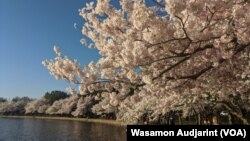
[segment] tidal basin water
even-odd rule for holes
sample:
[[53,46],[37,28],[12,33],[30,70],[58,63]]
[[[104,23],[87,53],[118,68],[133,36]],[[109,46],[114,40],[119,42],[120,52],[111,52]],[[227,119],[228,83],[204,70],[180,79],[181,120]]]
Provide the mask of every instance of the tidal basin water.
[[117,126],[104,124],[94,123],[88,123],[76,121],[62,121],[50,120],[28,119],[16,119],[0,118],[0,141],[126,141],[126,127]]

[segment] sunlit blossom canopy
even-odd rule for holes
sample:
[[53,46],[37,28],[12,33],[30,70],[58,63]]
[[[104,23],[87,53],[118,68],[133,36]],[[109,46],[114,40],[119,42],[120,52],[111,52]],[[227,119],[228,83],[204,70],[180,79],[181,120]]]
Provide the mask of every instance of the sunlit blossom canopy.
[[[129,123],[138,123],[143,116],[147,115],[151,121],[157,121],[161,116],[165,115],[171,111],[178,111],[184,116],[196,113],[205,113],[216,107],[227,109],[231,113],[244,121],[244,115],[242,111],[249,110],[250,98],[249,92],[250,88],[250,57],[249,51],[250,43],[250,2],[246,0],[162,0],[153,1],[153,6],[149,5],[142,0],[120,0],[120,8],[112,6],[109,0],[97,0],[97,3],[92,2],[87,4],[86,7],[80,10],[80,15],[86,21],[82,28],[82,33],[92,40],[94,44],[89,46],[97,49],[102,57],[96,63],[92,62],[88,65],[82,66],[75,60],[71,60],[67,57],[62,55],[58,47],[53,48],[58,56],[53,60],[47,60],[43,62],[53,76],[58,79],[62,79],[78,85],[78,90],[68,89],[73,93],[78,93],[82,95],[86,95],[87,100],[81,99],[77,104],[81,108],[85,107],[82,103],[94,100],[99,101],[93,106],[92,111],[97,114],[108,113],[115,113],[116,117]],[[82,112],[75,111],[74,114],[82,114]],[[82,40],[83,44],[87,44],[86,40]]]

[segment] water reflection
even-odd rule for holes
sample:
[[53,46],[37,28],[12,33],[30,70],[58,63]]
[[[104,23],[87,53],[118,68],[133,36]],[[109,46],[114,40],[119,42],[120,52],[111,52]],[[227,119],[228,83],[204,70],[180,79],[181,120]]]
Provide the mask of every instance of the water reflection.
[[24,119],[0,119],[0,141],[57,141],[126,141],[126,136],[125,127],[122,127],[104,124],[88,123],[73,121],[64,121],[46,120]]

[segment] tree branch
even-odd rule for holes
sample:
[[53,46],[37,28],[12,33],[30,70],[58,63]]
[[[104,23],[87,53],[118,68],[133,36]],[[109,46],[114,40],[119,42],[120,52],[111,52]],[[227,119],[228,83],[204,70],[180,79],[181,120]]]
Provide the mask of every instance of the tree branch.
[[159,6],[163,8],[165,8],[165,5],[159,2],[156,1],[158,0],[152,0],[152,2],[153,2]]
[[185,35],[188,40],[192,41],[192,40],[189,36],[186,30],[185,25],[189,17],[189,14],[185,20],[184,22],[183,19],[181,17],[177,16],[175,16],[178,20],[179,18],[179,22],[180,21],[182,25],[182,29]]
[[[199,72],[195,74],[183,76],[170,77],[166,77],[167,79],[172,80],[186,79],[190,79],[195,80],[197,79],[204,74],[215,67],[212,64],[207,67],[203,69]],[[235,55],[242,51],[246,48],[249,47],[250,44],[247,45],[243,46],[242,46],[238,48],[234,54]],[[176,66],[175,64],[172,68],[171,66],[170,69],[168,69],[162,72],[160,76],[164,75],[162,74],[165,73],[174,67],[177,67]],[[227,60],[228,59],[225,59],[221,58],[218,63],[221,64]],[[181,63],[184,61],[185,61],[187,60],[182,60]],[[181,64],[179,63],[179,61],[177,65]]]

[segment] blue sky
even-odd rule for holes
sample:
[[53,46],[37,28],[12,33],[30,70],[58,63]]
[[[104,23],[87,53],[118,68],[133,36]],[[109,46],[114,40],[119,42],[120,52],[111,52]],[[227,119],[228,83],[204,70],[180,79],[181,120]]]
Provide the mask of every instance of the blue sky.
[[[60,47],[64,55],[66,55],[72,59],[77,59],[81,65],[87,64],[91,61],[97,61],[99,57],[98,51],[94,49],[89,49],[80,44],[80,40],[83,36],[81,33],[81,26],[84,22],[80,16],[78,10],[85,6],[87,2],[93,1],[91,0],[0,0],[0,97],[4,97],[9,99],[18,96],[28,96],[32,98],[42,97],[46,91],[59,90],[65,91],[66,86],[67,87],[71,85],[67,82],[63,81],[59,81],[50,75],[48,71],[41,63],[44,59],[50,59],[55,57],[53,50],[53,46],[56,45]],[[112,2],[117,8],[119,5],[119,0],[112,0]],[[146,0],[149,5],[156,4],[151,0]],[[79,29],[74,29],[74,23],[78,24]]]
[[72,59],[78,59],[82,66],[93,60],[95,61],[99,59],[98,51],[89,49],[80,44],[80,40],[83,36],[80,29],[74,29],[74,22],[81,26],[83,23],[83,19],[79,16],[78,9],[84,7],[86,2],[91,1],[92,0],[0,0],[0,97],[11,98],[15,96],[28,96],[32,98],[35,98],[43,96],[45,92],[53,90],[64,90],[69,84],[64,81],[59,81],[50,75],[48,71],[41,63],[43,60],[56,57],[53,51],[53,45],[59,45],[63,53]]

